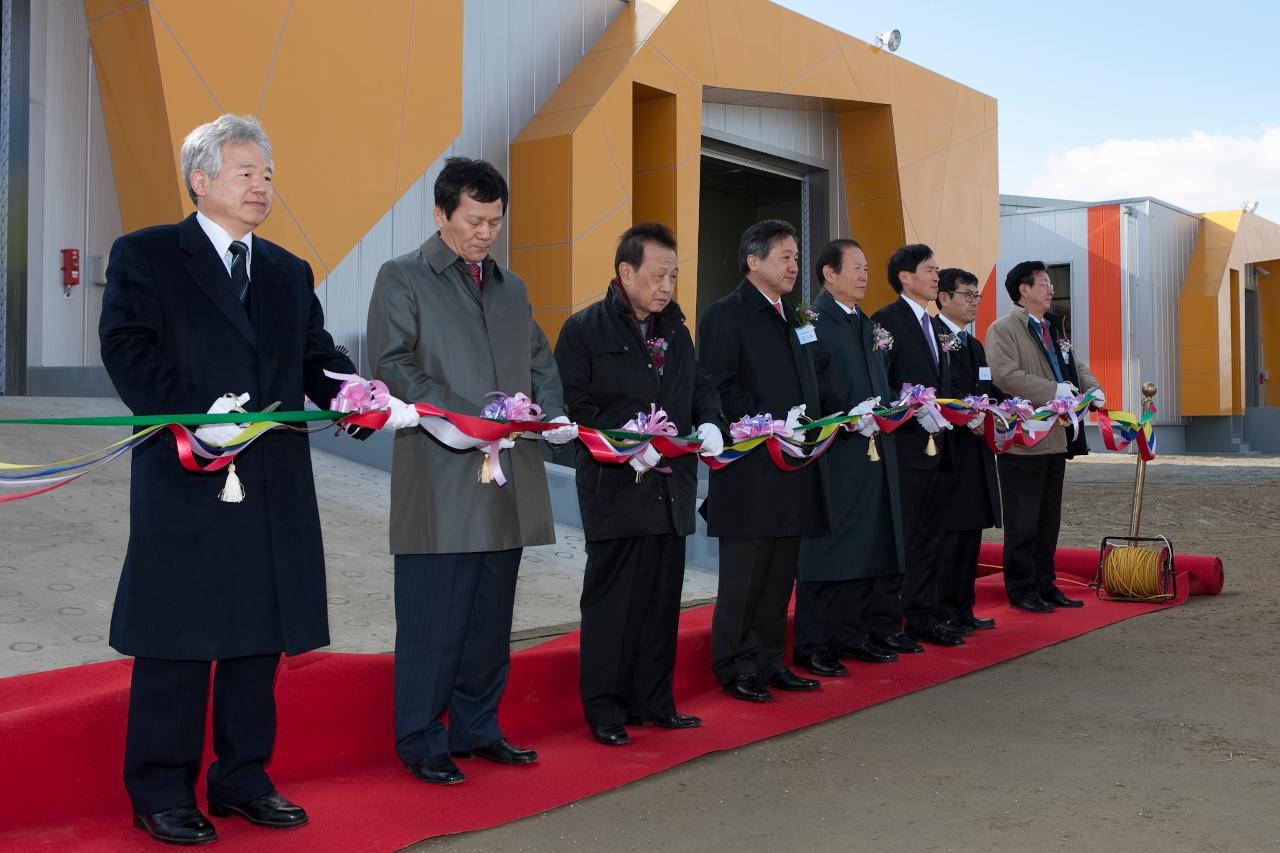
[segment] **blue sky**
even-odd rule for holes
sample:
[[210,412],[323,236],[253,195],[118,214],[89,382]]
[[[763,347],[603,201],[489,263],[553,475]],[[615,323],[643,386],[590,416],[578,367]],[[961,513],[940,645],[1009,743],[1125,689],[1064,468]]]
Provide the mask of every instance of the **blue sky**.
[[999,101],[1000,191],[1092,200],[1149,194],[1193,210],[1232,209],[1247,200],[1260,202],[1258,213],[1280,222],[1280,4],[1257,2],[1214,3],[1206,2],[1127,3],[1083,0],[1067,3],[946,2],[931,0],[891,3],[856,0],[776,0],[781,4],[865,41],[895,26],[904,34],[898,55],[995,97]]

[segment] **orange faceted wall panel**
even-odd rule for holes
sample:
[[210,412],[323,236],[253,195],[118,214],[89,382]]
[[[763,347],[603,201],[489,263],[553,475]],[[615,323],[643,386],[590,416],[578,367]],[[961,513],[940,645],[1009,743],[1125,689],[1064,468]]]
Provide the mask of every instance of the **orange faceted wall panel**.
[[1120,212],[1118,204],[1088,208],[1088,233],[1089,317],[1090,344],[1086,362],[1106,393],[1108,406],[1123,410],[1123,349],[1124,345],[1120,256]]
[[[180,175],[179,148],[189,130],[226,112],[257,115],[272,140],[277,206],[259,232],[310,261],[319,280],[349,252],[459,134],[461,128],[462,0],[385,0],[360,6],[326,0],[221,0],[215,7],[186,0],[152,0],[119,10],[117,4],[85,0],[124,229],[174,221],[192,208]],[[230,28],[224,21],[247,22]]]
[[[566,304],[553,294],[571,293],[570,309],[576,310],[601,295],[621,224],[659,217],[675,229],[682,269],[678,296],[691,327],[695,326],[702,97],[709,86],[754,97],[775,94],[823,99],[821,109],[836,116],[841,174],[851,235],[865,247],[873,270],[866,305],[872,310],[894,298],[884,273],[890,254],[904,242],[928,241],[948,264],[986,272],[994,267],[998,251],[998,190],[996,184],[996,111],[993,99],[766,0],[632,0],[511,145],[512,205],[533,204],[557,211],[569,206],[570,235],[564,239],[571,282],[537,278],[563,275],[564,264],[540,264],[526,275],[531,291],[557,300],[535,308],[556,311]],[[535,215],[512,215],[511,228],[512,266],[545,243],[547,223]],[[549,139],[563,139],[571,153],[567,175],[560,179],[562,148],[548,144]],[[631,138],[611,131],[626,124],[624,106],[631,107]],[[533,202],[521,196],[535,187],[541,192]]]
[[987,332],[996,319],[997,288],[996,269],[992,267],[981,290],[981,298],[974,324],[975,333],[979,339],[984,341]]

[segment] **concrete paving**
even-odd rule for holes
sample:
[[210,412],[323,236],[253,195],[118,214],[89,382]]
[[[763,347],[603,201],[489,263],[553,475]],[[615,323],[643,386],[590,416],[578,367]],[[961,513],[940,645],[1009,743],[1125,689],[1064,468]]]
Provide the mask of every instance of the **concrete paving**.
[[[0,506],[0,677],[110,659],[118,656],[107,644],[110,614],[128,534],[129,463],[122,457],[100,471],[47,494]],[[394,644],[393,569],[387,546],[389,473],[313,449],[313,461],[325,544],[332,651],[368,653],[390,652]],[[513,641],[525,643],[567,631],[576,624],[585,558],[582,530],[557,524],[557,543],[525,550],[517,589]],[[129,434],[126,428],[0,426],[0,462],[41,464],[100,448]],[[120,401],[105,399],[0,397],[0,418],[128,415]],[[716,594],[716,574],[688,565],[683,594],[686,605],[709,600]]]

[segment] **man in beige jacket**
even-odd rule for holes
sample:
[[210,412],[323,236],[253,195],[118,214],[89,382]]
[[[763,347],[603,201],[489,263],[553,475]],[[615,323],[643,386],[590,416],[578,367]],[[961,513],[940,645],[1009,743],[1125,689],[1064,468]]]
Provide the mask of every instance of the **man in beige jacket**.
[[[1016,446],[998,457],[1004,530],[1003,564],[1006,592],[1013,607],[1032,612],[1051,612],[1058,607],[1082,607],[1083,601],[1070,599],[1056,586],[1054,564],[1060,521],[1066,459],[1087,452],[1083,430],[1073,439],[1059,423],[1033,447]],[[1011,268],[1004,283],[1014,303],[1012,311],[991,325],[985,342],[992,382],[1005,394],[1023,398],[1037,406],[1083,389],[1092,390],[1099,405],[1106,403],[1100,387],[1085,363],[1076,357],[1062,328],[1060,316],[1050,312],[1054,290],[1044,262],[1024,261]]]

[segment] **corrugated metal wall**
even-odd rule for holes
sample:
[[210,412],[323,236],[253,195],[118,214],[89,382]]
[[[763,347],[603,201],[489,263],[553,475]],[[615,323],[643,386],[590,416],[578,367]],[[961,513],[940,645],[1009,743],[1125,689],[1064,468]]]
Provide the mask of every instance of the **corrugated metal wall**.
[[[1179,389],[1179,297],[1200,225],[1200,218],[1152,199],[1121,202],[1122,291],[1124,342],[1124,401],[1127,408],[1135,408],[1141,399],[1140,386],[1147,380],[1159,386],[1157,423],[1182,423]],[[1072,340],[1087,364],[1090,350],[1087,206],[1055,210],[1011,212],[1001,216],[1000,254],[996,278],[997,317],[1009,312],[1012,303],[1003,286],[1005,275],[1018,261],[1041,260],[1048,264],[1071,264]]]
[[[349,348],[361,371],[368,369],[364,347],[366,314],[376,273],[384,261],[418,247],[435,229],[432,218],[434,182],[446,157],[460,155],[491,160],[505,175],[510,143],[626,4],[620,0],[465,0],[463,26],[463,118],[461,135],[344,259],[336,265],[317,291],[326,311],[327,326],[337,342]],[[505,233],[492,254],[499,262],[506,263],[507,242]]]
[[[105,257],[122,228],[95,76],[93,71],[83,4],[80,0],[51,0],[31,3],[30,196],[28,244],[30,279],[28,283],[28,364],[32,367],[79,367],[100,365],[97,329],[103,289],[92,280],[105,270]],[[64,297],[61,283],[60,248],[81,249],[81,284]]]

